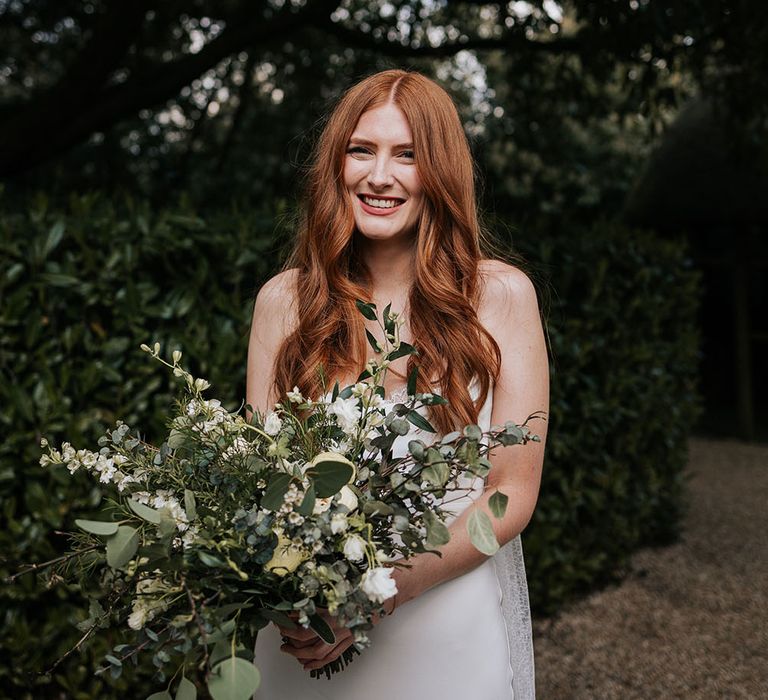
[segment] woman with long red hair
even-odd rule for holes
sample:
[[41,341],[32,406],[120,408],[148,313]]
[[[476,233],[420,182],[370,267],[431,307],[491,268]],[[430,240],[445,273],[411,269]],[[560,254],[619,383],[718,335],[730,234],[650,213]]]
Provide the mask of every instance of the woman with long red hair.
[[[306,396],[317,397],[322,391],[317,368],[321,363],[329,380],[343,386],[354,383],[366,364],[366,330],[379,338],[379,325],[362,317],[354,302],[358,298],[397,310],[406,321],[400,336],[419,352],[392,362],[387,375],[387,398],[394,400],[405,391],[405,379],[418,363],[419,391],[437,391],[450,403],[430,408],[430,418],[443,434],[472,422],[484,428],[510,420],[521,423],[533,412],[549,410],[548,358],[535,287],[520,268],[487,255],[477,211],[474,162],[454,102],[438,84],[416,71],[388,70],[367,77],[347,90],[330,115],[315,147],[306,180],[295,248],[283,271],[263,285],[255,301],[248,355],[247,403],[263,412],[296,386]],[[535,696],[529,603],[520,536],[532,516],[538,496],[546,437],[545,421],[533,427],[542,440],[523,449],[495,448],[483,490],[455,504],[450,543],[440,548],[443,555],[421,554],[410,560],[412,567],[395,569],[398,594],[388,601],[389,613],[368,633],[373,645],[331,680],[312,679],[309,672],[338,658],[354,641],[346,628],[335,628],[336,643],[327,645],[310,630],[266,628],[259,635],[255,654],[263,677],[256,699],[413,700],[527,700]],[[490,513],[488,498],[497,489],[510,497],[505,517],[492,520],[501,549],[490,558],[472,546],[465,523],[475,507]]]

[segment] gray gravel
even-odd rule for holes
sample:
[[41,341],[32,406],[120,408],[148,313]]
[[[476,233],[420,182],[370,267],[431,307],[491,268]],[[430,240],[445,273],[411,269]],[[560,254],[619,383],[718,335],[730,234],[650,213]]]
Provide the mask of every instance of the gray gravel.
[[639,550],[632,558],[632,571],[620,586],[597,592],[551,618],[534,622],[538,700],[556,700],[660,698],[768,698],[768,446],[694,438],[690,440],[688,471],[691,506],[680,542],[666,548]]

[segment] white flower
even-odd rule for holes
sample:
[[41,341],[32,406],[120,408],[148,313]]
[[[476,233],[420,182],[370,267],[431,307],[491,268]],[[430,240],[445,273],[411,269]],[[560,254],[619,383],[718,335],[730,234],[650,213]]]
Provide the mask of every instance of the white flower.
[[365,557],[366,541],[359,535],[353,534],[348,536],[345,540],[343,551],[346,558],[352,562],[361,562]]
[[347,529],[348,525],[347,517],[345,513],[339,513],[337,512],[332,515],[330,524],[331,530],[333,534],[337,534],[343,532]]
[[145,626],[148,616],[148,610],[141,600],[138,600],[133,602],[133,610],[128,619],[128,626],[135,630],[140,630]]
[[264,424],[264,429],[267,434],[271,436],[274,436],[278,434],[282,426],[282,422],[277,413],[272,411],[267,414]]
[[297,404],[304,402],[304,398],[300,392],[298,387],[294,386],[293,390],[286,393],[287,398],[292,402]]
[[237,436],[230,447],[226,449],[222,455],[223,459],[231,459],[231,458],[241,454],[247,454],[250,450],[250,443],[244,438],[240,436]]
[[393,570],[391,567],[376,567],[368,570],[362,575],[361,586],[362,590],[371,601],[381,603],[397,594],[398,591],[396,583],[391,577]]
[[327,511],[330,507],[332,501],[332,497],[325,498],[317,498],[314,505],[313,510],[313,514],[317,515]]
[[339,503],[347,507],[350,512],[355,510],[358,506],[358,500],[354,492],[346,485],[341,488],[339,495]]
[[345,399],[338,397],[328,408],[328,413],[335,416],[339,426],[345,434],[349,435],[356,434],[358,427],[358,422],[361,417],[361,413],[359,405],[359,401],[356,397],[352,397]]

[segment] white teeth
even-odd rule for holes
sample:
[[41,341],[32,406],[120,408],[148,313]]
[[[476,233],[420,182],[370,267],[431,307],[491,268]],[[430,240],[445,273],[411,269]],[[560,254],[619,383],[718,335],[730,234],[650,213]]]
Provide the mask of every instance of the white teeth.
[[375,199],[366,197],[362,197],[363,201],[370,206],[381,208],[392,208],[402,203],[400,201],[390,200]]

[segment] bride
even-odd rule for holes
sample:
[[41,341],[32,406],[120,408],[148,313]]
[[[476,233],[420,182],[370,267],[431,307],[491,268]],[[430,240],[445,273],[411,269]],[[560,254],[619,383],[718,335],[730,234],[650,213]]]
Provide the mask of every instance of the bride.
[[[548,358],[534,285],[518,267],[484,256],[475,200],[474,164],[454,101],[438,84],[415,71],[386,70],[363,79],[345,93],[325,123],[307,175],[297,244],[284,270],[261,287],[255,302],[248,352],[247,403],[264,412],[296,385],[305,396],[317,397],[321,391],[317,368],[321,363],[331,383],[352,384],[367,362],[365,329],[377,336],[379,326],[362,318],[355,305],[357,297],[375,303],[380,312],[389,302],[406,320],[400,337],[416,347],[419,354],[394,361],[387,376],[387,395],[391,401],[404,393],[405,379],[414,362],[419,366],[419,391],[438,391],[450,404],[431,408],[430,418],[442,434],[472,422],[486,429],[509,420],[521,423],[533,412],[550,410]],[[493,467],[485,481],[452,506],[451,541],[441,548],[442,557],[424,553],[410,560],[413,567],[394,570],[398,592],[369,635],[373,644],[332,678],[313,679],[309,672],[339,657],[353,642],[348,629],[335,627],[336,643],[327,645],[310,630],[267,627],[259,633],[254,656],[262,675],[257,700],[502,700],[535,698],[529,603],[520,536],[532,516],[538,496],[546,435],[546,421],[529,424],[541,440],[522,447],[498,447],[491,457]],[[497,489],[510,498],[504,518],[491,518],[501,549],[490,558],[471,544],[465,525],[473,507],[489,512],[488,499]]]

